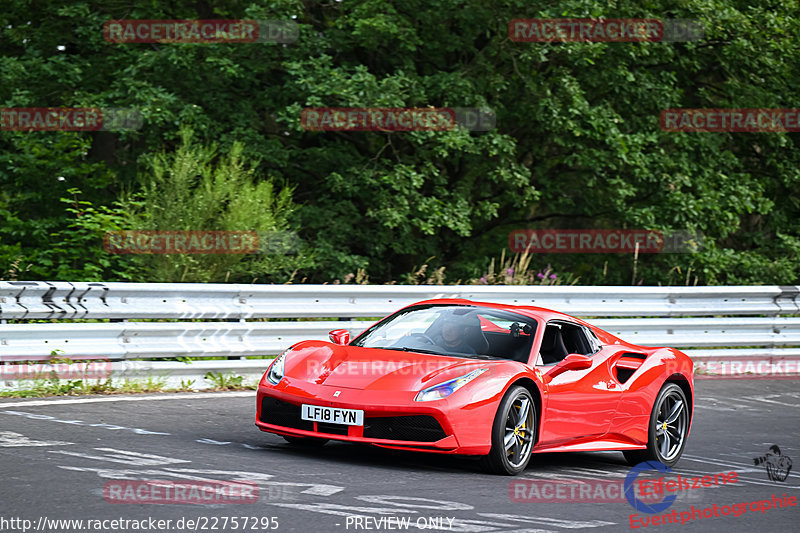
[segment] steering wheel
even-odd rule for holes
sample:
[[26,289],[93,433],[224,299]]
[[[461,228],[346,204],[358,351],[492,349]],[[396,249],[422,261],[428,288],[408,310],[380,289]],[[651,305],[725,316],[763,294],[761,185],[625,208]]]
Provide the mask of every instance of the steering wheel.
[[427,342],[426,343],[426,344],[431,345],[436,345],[436,343],[432,338],[427,335],[423,333],[412,333],[411,336],[416,337],[420,337]]

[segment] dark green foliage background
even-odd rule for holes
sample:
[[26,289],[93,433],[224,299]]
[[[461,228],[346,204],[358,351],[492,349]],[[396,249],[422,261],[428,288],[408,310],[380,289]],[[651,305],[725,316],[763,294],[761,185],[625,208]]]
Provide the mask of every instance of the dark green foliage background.
[[[0,103],[3,107],[86,106],[139,108],[145,119],[141,131],[122,133],[0,132],[0,277],[25,279],[122,280],[137,276],[135,268],[103,252],[99,234],[120,224],[114,201],[140,187],[148,155],[176,148],[180,127],[190,127],[201,142],[218,144],[223,153],[239,140],[260,174],[294,187],[295,228],[314,253],[314,266],[303,268],[295,278],[324,283],[364,267],[373,283],[400,279],[433,256],[432,266],[445,266],[448,283],[478,277],[507,244],[508,231],[519,228],[651,228],[702,232],[707,237],[701,253],[642,256],[634,279],[631,255],[552,255],[534,258],[532,267],[572,273],[584,284],[679,284],[800,283],[800,153],[797,133],[667,133],[658,128],[659,111],[671,107],[800,107],[800,10],[797,1],[706,0],[622,2],[502,0],[188,1],[125,0],[64,2],[4,0],[0,15]],[[497,113],[497,128],[488,132],[341,133],[304,131],[299,124],[300,109],[310,106],[419,106],[490,107]],[[508,21],[515,18],[596,17],[695,18],[705,29],[705,39],[692,43],[516,43],[507,38]],[[301,29],[295,44],[110,44],[103,39],[102,26],[107,19],[186,19],[191,18],[295,19]],[[285,281],[291,269],[267,277],[256,271],[229,281]],[[82,204],[68,202],[68,188],[80,188]],[[91,205],[96,217],[79,221],[86,208]]]

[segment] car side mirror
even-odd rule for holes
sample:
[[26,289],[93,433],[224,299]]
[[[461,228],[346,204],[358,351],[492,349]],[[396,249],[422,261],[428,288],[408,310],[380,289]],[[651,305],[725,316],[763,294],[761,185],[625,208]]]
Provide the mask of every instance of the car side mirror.
[[350,334],[348,330],[344,329],[337,329],[329,332],[329,338],[332,343],[339,345],[347,345],[350,341]]
[[592,365],[592,360],[588,357],[584,355],[575,353],[571,353],[546,372],[544,375],[549,378],[548,381],[565,372],[576,370],[584,370],[590,368]]

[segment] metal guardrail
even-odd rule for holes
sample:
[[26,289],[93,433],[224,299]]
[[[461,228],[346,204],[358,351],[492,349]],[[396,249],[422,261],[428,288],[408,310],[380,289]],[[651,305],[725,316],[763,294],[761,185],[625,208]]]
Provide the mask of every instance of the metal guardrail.
[[401,307],[420,300],[446,297],[550,308],[578,316],[609,317],[645,316],[658,317],[756,315],[778,316],[800,314],[800,286],[666,287],[560,286],[531,286],[431,285],[409,286],[385,285],[273,285],[30,282],[0,282],[0,320],[35,319],[202,319],[206,320],[272,318],[371,317],[383,316]]
[[[307,339],[326,340],[331,329],[348,329],[353,336],[367,328],[371,321],[352,321],[256,322],[148,322],[11,324],[0,325],[0,361],[48,360],[54,350],[62,357],[77,358],[103,358],[111,360],[150,359],[174,357],[262,356],[275,355],[295,343]],[[728,355],[736,354],[730,348],[749,347],[738,352],[743,354],[764,353],[768,349],[775,355],[793,346],[800,347],[800,317],[750,317],[745,320],[735,318],[595,319],[592,323],[630,342],[648,346],[668,346],[684,349],[699,356],[719,352],[709,348],[726,347]]]
[[369,326],[370,322],[308,321],[304,322],[162,322],[88,323],[69,323],[0,325],[0,361],[48,360],[52,351],[57,349],[59,356],[76,359],[83,357],[116,360],[178,357],[261,356],[273,355],[304,339],[328,339],[328,331],[345,327],[357,333]]
[[[0,282],[0,362],[49,360],[54,355],[68,359],[99,358],[114,361],[114,377],[141,376],[151,373],[196,378],[210,368],[255,376],[265,368],[267,362],[238,359],[244,356],[272,356],[302,339],[327,339],[328,330],[343,328],[356,335],[372,323],[365,320],[252,321],[261,318],[338,318],[381,317],[418,300],[437,298],[458,298],[551,308],[577,316],[590,317],[593,324],[635,344],[679,347],[696,360],[753,357],[780,358],[800,357],[800,286],[686,287],[475,286],[319,285],[246,285],[35,282]],[[200,358],[190,366],[177,362],[148,360],[178,357]],[[154,319],[185,320],[180,322],[127,322]],[[107,323],[80,321],[89,319],[125,320]],[[201,359],[222,356],[233,360],[218,361]],[[48,323],[29,323],[25,321],[51,319]]]

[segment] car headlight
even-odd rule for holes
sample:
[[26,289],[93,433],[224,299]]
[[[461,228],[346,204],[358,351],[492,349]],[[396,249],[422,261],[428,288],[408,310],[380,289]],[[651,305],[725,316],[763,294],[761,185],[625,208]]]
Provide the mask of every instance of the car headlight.
[[274,362],[272,363],[267,372],[267,379],[270,383],[274,384],[278,384],[284,376],[284,363],[285,355],[290,350],[286,350],[278,356]]
[[481,368],[472,371],[464,375],[422,390],[415,396],[415,401],[431,401],[446,398],[454,392],[485,372],[487,368]]

